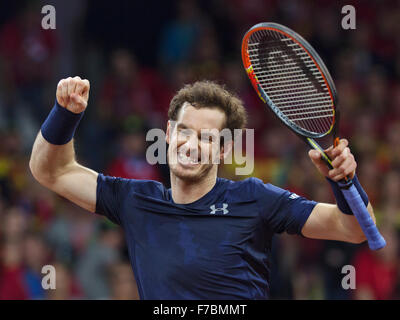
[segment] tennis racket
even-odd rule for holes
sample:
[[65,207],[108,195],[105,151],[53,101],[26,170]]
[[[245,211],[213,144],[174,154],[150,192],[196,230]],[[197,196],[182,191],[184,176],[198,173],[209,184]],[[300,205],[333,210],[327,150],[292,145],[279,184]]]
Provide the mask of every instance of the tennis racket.
[[[252,27],[245,35],[242,42],[242,58],[245,70],[253,86],[261,100],[268,105],[277,117],[311,147],[321,153],[323,159],[331,170],[333,168],[331,161],[315,139],[325,137],[332,132],[335,147],[339,140],[337,136],[339,118],[338,101],[335,85],[328,71],[321,58],[306,40],[289,28],[276,23],[261,23]],[[344,196],[367,238],[369,247],[373,250],[382,248],[387,244],[379,232],[366,207],[351,179],[346,178],[338,182]]]

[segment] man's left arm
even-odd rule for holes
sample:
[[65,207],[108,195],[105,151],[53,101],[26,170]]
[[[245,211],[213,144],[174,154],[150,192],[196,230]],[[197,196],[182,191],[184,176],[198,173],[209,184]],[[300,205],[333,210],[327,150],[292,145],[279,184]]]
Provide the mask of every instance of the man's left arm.
[[[318,151],[314,150],[310,150],[309,155],[313,163],[324,176],[331,179],[337,203],[336,205],[324,203],[317,203],[302,229],[302,235],[309,238],[342,241],[354,243],[360,243],[366,240],[361,228],[354,215],[349,212],[349,208],[345,202],[343,196],[334,183],[342,179],[346,176],[350,178],[354,178],[357,164],[348,146],[348,140],[342,139],[336,147],[331,147],[324,152],[332,159],[333,170],[329,170]],[[375,220],[373,209],[364,192],[363,200],[368,203],[367,208],[374,222]],[[362,187],[358,183],[358,189]]]

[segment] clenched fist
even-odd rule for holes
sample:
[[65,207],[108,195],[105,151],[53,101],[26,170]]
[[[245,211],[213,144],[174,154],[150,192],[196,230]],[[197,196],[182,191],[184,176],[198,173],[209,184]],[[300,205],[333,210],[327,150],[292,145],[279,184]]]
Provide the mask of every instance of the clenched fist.
[[86,109],[88,101],[90,86],[90,82],[86,79],[82,79],[77,76],[76,77],[63,79],[58,83],[57,88],[56,95],[58,103],[63,107],[74,113],[81,113]]
[[341,139],[336,147],[332,146],[324,151],[332,161],[333,169],[330,170],[325,163],[321,158],[320,152],[313,150],[309,150],[309,156],[314,164],[323,175],[335,181],[338,181],[342,179],[347,175],[351,180],[354,176],[357,165],[355,159],[348,146],[348,141],[345,139]]

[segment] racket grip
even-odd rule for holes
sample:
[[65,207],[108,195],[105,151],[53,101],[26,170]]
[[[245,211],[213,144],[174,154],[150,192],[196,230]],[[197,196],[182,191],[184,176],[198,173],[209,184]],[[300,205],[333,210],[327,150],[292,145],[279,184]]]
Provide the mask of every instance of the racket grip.
[[386,246],[386,241],[379,232],[364,203],[355,186],[351,183],[350,187],[341,189],[344,196],[348,204],[356,218],[362,229],[367,239],[370,250],[377,250],[382,248]]

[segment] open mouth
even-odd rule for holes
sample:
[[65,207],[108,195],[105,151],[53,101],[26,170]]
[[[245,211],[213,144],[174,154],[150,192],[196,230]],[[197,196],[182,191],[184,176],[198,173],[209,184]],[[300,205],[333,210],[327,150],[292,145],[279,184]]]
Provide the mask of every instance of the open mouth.
[[201,161],[200,157],[187,156],[186,154],[182,153],[179,152],[177,157],[179,163],[185,166],[195,166],[199,165]]

